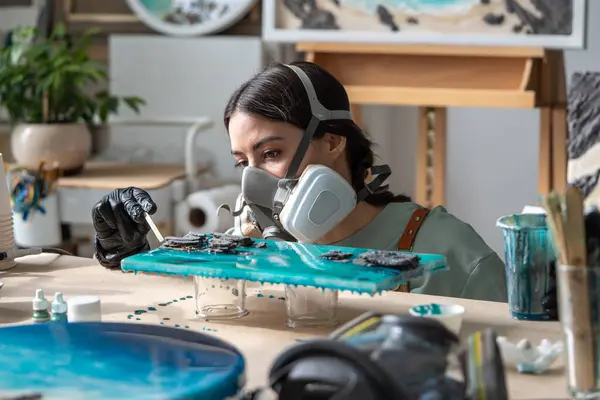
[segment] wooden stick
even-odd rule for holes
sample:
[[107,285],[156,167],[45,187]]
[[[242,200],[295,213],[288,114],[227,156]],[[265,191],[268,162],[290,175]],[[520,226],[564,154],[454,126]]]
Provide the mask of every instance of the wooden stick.
[[567,242],[568,252],[568,264],[572,266],[583,267],[587,267],[586,233],[584,224],[583,197],[579,189],[575,186],[571,186],[566,190],[565,200],[567,227],[565,238]]
[[556,194],[553,192],[543,198],[545,210],[546,209],[549,227],[552,233],[553,242],[555,243],[555,247],[558,254],[558,257],[561,264],[566,264],[568,256],[568,248],[567,250],[564,234],[564,224],[560,200]]
[[568,188],[565,196],[566,214],[567,214],[565,236],[568,257],[567,258],[567,265],[572,268],[568,271],[558,269],[559,285],[563,285],[562,292],[567,295],[561,297],[560,302],[569,302],[560,309],[570,311],[560,313],[561,322],[566,329],[571,331],[572,336],[567,340],[572,341],[573,350],[568,356],[572,359],[570,363],[573,370],[569,371],[569,379],[571,386],[583,391],[590,391],[595,389],[594,347],[593,332],[591,321],[591,317],[587,263],[586,235],[584,226],[583,197],[578,188],[572,186]]
[[144,212],[144,216],[148,224],[160,243],[162,243],[166,240],[164,238],[148,213]]

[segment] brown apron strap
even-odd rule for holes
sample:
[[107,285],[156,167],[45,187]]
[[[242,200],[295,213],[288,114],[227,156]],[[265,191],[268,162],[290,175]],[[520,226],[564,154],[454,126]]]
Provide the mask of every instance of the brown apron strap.
[[[412,251],[413,244],[417,234],[425,219],[430,211],[429,209],[425,208],[419,208],[414,212],[406,226],[404,231],[398,243],[397,249],[400,251]],[[395,290],[401,292],[410,292],[410,283],[405,283],[407,284],[402,284]]]

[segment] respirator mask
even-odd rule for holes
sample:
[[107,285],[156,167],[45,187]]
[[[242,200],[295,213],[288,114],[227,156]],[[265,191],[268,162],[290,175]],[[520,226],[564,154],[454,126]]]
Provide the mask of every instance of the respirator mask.
[[385,165],[371,167],[370,174],[373,179],[369,182],[365,182],[365,187],[358,192],[340,175],[330,168],[320,165],[309,166],[298,178],[297,174],[306,152],[315,135],[328,132],[330,124],[341,121],[353,121],[350,110],[329,110],[322,105],[318,99],[314,88],[307,74],[297,66],[286,65],[299,77],[306,91],[309,100],[312,117],[305,131],[286,173],[285,177],[281,179],[258,168],[249,166],[244,168],[242,178],[242,194],[244,201],[242,209],[234,212],[234,216],[240,215],[244,206],[248,206],[254,223],[262,233],[264,239],[275,239],[308,243],[313,243],[325,235],[350,214],[358,202],[381,189],[382,184],[391,174],[389,166]]

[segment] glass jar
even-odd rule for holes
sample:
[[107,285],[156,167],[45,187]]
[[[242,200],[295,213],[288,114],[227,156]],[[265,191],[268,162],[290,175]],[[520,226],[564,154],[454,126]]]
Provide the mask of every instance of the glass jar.
[[308,327],[325,327],[334,326],[338,324],[337,316],[338,290],[310,287],[286,285],[285,290],[287,317],[287,326],[291,328]]
[[194,276],[194,282],[196,309],[196,315],[207,320],[227,320],[240,318],[248,314],[245,304],[246,293],[245,292],[245,281],[233,279],[222,279]]

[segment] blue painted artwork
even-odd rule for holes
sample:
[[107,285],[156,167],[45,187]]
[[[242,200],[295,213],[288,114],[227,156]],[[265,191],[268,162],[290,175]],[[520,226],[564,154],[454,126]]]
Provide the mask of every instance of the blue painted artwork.
[[551,319],[542,306],[542,299],[549,289],[552,264],[557,259],[551,242],[545,215],[529,214],[515,214],[500,218],[496,224],[502,229],[504,242],[508,300],[510,312],[514,318],[532,320],[546,320]]
[[283,0],[263,0],[263,40],[287,42],[323,42],[430,44],[451,45],[522,46],[560,48],[583,48],[585,44],[586,28],[586,0],[376,0],[341,0],[319,1]]
[[244,386],[244,360],[239,351],[219,339],[193,331],[150,325],[115,323],[73,323],[69,324],[41,324],[0,328],[0,397],[9,396],[39,394],[45,399],[93,400],[102,399],[124,399],[135,400],[158,399],[203,399],[223,399],[235,396]]
[[322,255],[332,250],[352,253],[353,259],[364,253],[373,250],[366,249],[263,240],[255,240],[256,243],[266,242],[266,248],[248,248],[239,254],[212,254],[206,251],[189,251],[161,248],[129,257],[122,261],[121,268],[125,271],[134,271],[181,275],[194,275],[224,279],[236,279],[261,282],[308,286],[373,294],[386,290],[390,290],[411,279],[421,276],[425,273],[433,273],[445,270],[445,257],[440,255],[424,254],[416,254],[421,258],[417,269],[401,271],[390,268],[356,265],[350,260],[344,262],[322,259]]

